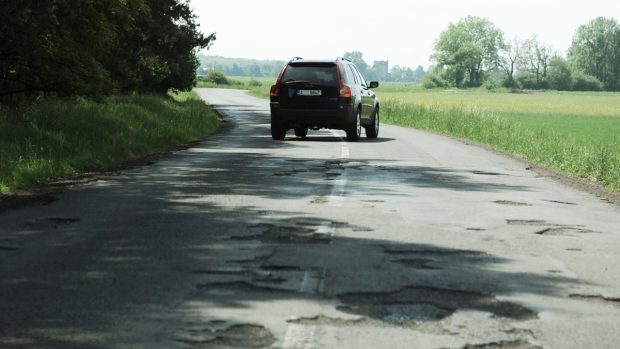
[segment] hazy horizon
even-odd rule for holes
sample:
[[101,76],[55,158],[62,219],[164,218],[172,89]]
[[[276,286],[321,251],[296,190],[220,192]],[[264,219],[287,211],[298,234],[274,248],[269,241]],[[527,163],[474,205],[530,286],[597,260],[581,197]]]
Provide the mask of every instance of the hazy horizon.
[[[420,64],[426,68],[431,64],[430,58],[434,42],[450,23],[469,15],[484,17],[489,19],[504,32],[507,41],[511,41],[515,36],[524,39],[536,34],[541,41],[564,53],[570,45],[576,29],[597,17],[609,17],[613,14],[620,15],[620,1],[594,0],[584,3],[537,0],[525,0],[513,3],[505,3],[489,0],[468,0],[418,1],[388,0],[372,3],[364,2],[352,11],[350,3],[316,0],[311,3],[283,1],[251,2],[233,0],[215,3],[191,0],[191,4],[197,15],[201,30],[205,33],[217,32],[217,40],[205,54],[229,57],[284,60],[297,56],[309,58],[342,56],[346,51],[361,51],[366,61],[372,64],[372,60],[389,60],[391,66],[397,65],[415,67]],[[368,16],[364,12],[363,6],[368,6]]]

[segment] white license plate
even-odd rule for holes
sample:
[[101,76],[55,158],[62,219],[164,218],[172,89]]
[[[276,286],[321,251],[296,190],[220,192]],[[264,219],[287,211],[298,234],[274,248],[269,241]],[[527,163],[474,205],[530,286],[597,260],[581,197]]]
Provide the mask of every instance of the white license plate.
[[322,90],[298,90],[297,93],[298,96],[321,96],[322,94]]

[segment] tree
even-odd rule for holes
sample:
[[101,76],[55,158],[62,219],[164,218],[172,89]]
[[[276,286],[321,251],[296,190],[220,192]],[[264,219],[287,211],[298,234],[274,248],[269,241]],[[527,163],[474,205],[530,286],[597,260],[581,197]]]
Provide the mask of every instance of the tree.
[[343,58],[348,60],[355,64],[364,77],[367,77],[365,76],[368,70],[369,66],[363,59],[363,54],[359,51],[353,51],[349,52],[345,52]]
[[0,97],[5,96],[4,100],[17,96],[58,95],[90,95],[108,94],[117,91],[134,91],[165,92],[171,88],[186,90],[193,86],[198,64],[194,50],[199,47],[207,47],[215,39],[214,35],[205,36],[198,31],[195,19],[186,0],[107,0],[95,1],[61,0],[43,2],[35,0],[5,1],[0,3]]
[[514,38],[512,42],[504,47],[501,51],[501,54],[499,67],[503,70],[506,75],[505,86],[510,88],[514,88],[516,84],[515,83],[514,76],[516,69],[517,63],[521,58],[521,49],[522,43],[518,38]]
[[531,73],[535,78],[537,88],[544,88],[547,72],[552,54],[552,48],[549,46],[539,42],[537,36],[533,36],[529,39],[525,40],[522,46],[522,53],[518,62],[519,68],[522,71]]
[[427,73],[421,65],[417,65],[419,66],[413,71],[412,81],[415,82],[420,82],[425,77]]
[[572,74],[571,70],[567,61],[561,57],[556,55],[551,58],[549,62],[549,66],[547,75],[547,79],[550,88],[558,90],[571,90],[573,87],[573,81]]
[[586,24],[579,27],[574,35],[572,44],[568,52],[569,59],[574,65],[585,73],[595,77],[603,83],[605,89],[615,91],[620,90],[620,26],[616,20],[607,18],[599,17]]
[[480,86],[483,80],[485,71],[496,67],[500,61],[499,51],[505,47],[503,32],[487,19],[478,17],[468,16],[456,23],[451,23],[446,31],[442,32],[434,47],[434,54],[430,57],[445,68],[448,78],[455,86],[460,87],[464,84],[470,87]]

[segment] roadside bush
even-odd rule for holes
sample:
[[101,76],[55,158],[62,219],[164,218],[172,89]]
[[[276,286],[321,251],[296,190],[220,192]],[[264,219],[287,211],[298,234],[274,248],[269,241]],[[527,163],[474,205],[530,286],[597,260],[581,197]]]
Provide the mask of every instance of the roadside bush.
[[572,89],[575,91],[603,91],[603,85],[596,77],[579,72],[574,73]]
[[517,80],[514,78],[511,79],[507,77],[506,77],[501,80],[501,85],[506,88],[511,89],[521,89],[521,87]]
[[222,72],[211,70],[211,72],[210,70],[206,76],[205,75],[204,81],[214,83],[220,85],[229,85],[230,83],[226,77]]
[[518,85],[523,89],[548,89],[550,84],[546,81],[537,81],[536,76],[530,73],[521,73],[516,76],[516,80]]
[[449,87],[448,81],[444,76],[444,70],[440,68],[435,67],[425,76],[422,82],[422,87],[426,89],[437,88],[444,88]]
[[483,88],[488,91],[494,91],[498,88],[500,87],[500,83],[497,80],[493,79],[488,79],[483,83],[482,88]]

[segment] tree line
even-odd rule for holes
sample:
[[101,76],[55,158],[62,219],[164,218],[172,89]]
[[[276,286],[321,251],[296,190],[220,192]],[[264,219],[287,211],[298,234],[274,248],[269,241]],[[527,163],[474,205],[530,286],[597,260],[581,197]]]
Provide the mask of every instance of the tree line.
[[[232,58],[217,56],[198,55],[201,65],[196,72],[200,75],[206,75],[211,71],[218,71],[228,76],[270,77],[276,78],[286,61],[270,60],[263,60],[240,58]],[[423,67],[419,66],[415,69],[396,65],[390,68],[387,74],[378,71],[363,60],[363,54],[359,51],[346,52],[342,57],[352,61],[358,68],[364,77],[369,80],[397,81],[406,82],[420,82],[426,73]]]
[[200,62],[200,66],[196,72],[200,75],[205,75],[210,71],[218,71],[223,73],[228,76],[272,77],[276,78],[286,61],[272,60],[265,60],[241,58],[233,58],[211,55],[207,55],[199,54],[198,57]]
[[380,71],[375,67],[369,65],[363,58],[362,52],[358,51],[345,52],[344,56],[342,57],[353,62],[367,80],[379,80],[403,82],[420,82],[426,74],[423,67],[419,65],[415,70],[409,67],[407,67],[396,65],[390,68],[388,73]]
[[45,95],[60,96],[82,95],[93,96],[123,92],[147,92],[164,93],[170,89],[189,90],[194,85],[198,63],[195,54],[196,48],[206,48],[216,39],[214,34],[206,36],[199,32],[195,16],[192,12],[188,0],[101,0],[97,1],[65,0],[44,1],[34,0],[2,1],[0,5],[0,101],[13,101]]
[[620,91],[620,25],[615,19],[599,17],[577,29],[565,57],[534,36],[524,40],[516,38],[509,42],[505,40],[503,32],[487,19],[473,16],[468,16],[456,23],[451,23],[436,41],[431,59],[437,63],[424,80],[423,85],[428,88],[453,86],[458,88],[502,85],[508,88],[573,90],[597,90]]

